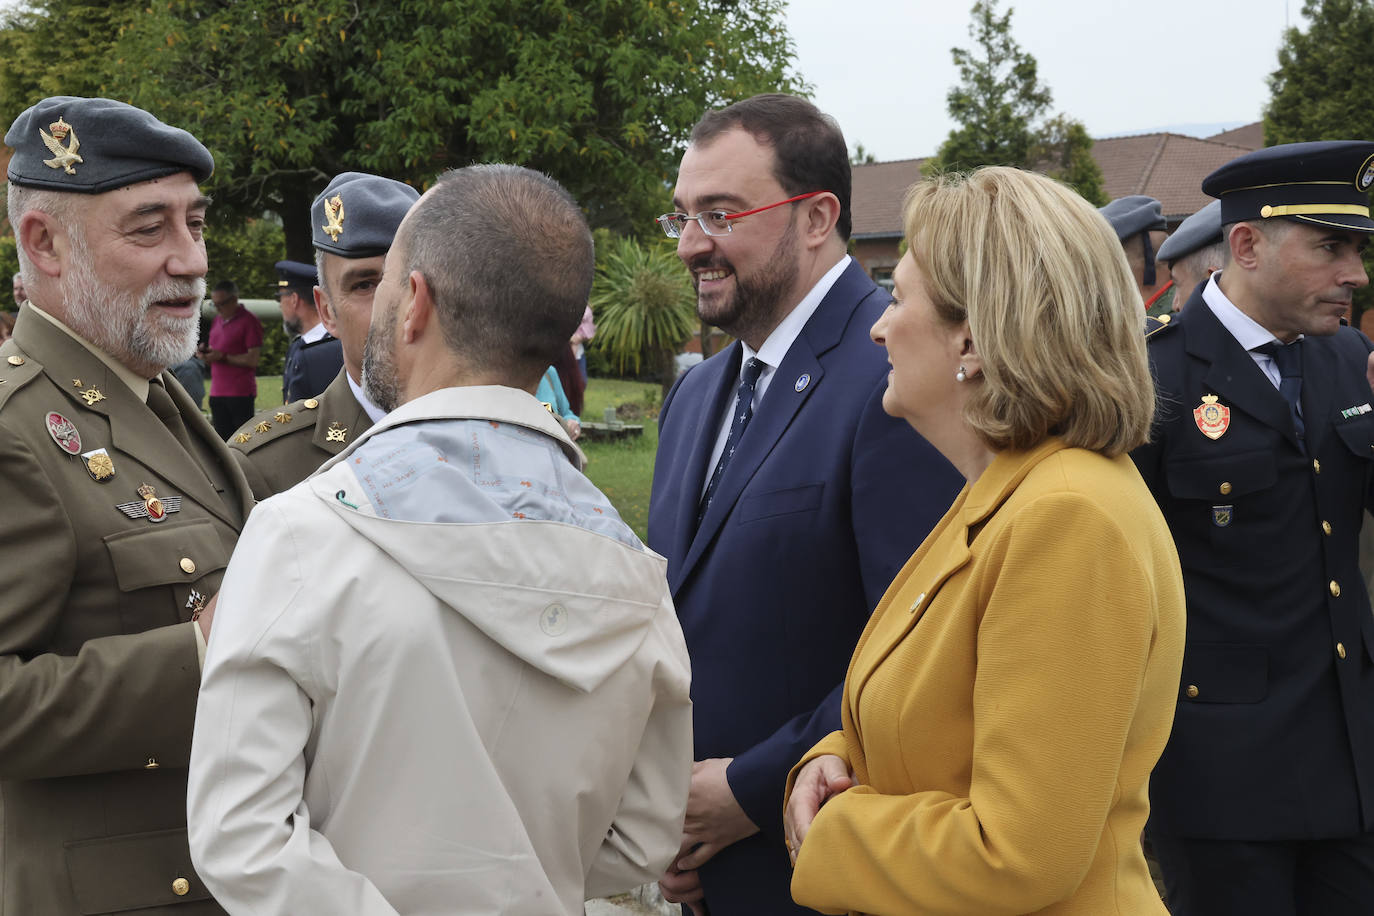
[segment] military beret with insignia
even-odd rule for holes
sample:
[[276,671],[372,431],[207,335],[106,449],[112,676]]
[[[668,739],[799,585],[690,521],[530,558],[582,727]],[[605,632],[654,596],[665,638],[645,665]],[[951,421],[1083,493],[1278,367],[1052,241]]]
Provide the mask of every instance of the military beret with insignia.
[[288,292],[294,292],[304,297],[313,297],[313,287],[317,285],[317,273],[314,264],[284,260],[275,263],[274,267],[278,276],[278,284],[277,295]]
[[61,191],[95,194],[186,171],[200,184],[213,173],[214,159],[204,145],[188,132],[165,124],[144,110],[111,99],[58,96],[42,100],[18,115],[3,140],[15,151],[8,165],[8,179],[15,185]]
[[375,175],[357,172],[345,172],[336,176],[315,200],[311,207],[312,239],[315,248],[344,258],[353,259],[383,255],[388,251],[398,228],[409,209],[420,196],[416,190],[405,183]]
[[1215,170],[1202,181],[1202,191],[1221,200],[1221,224],[1280,217],[1316,225],[1361,232],[1374,232],[1374,220],[1370,216],[1368,192],[1374,184],[1374,141],[1343,140],[1287,144],[1258,150],[1237,158]]
[[1124,241],[1142,232],[1153,230],[1163,230],[1167,227],[1162,212],[1162,205],[1158,200],[1144,195],[1132,195],[1114,200],[1098,210],[1112,226],[1119,239]]
[[1200,249],[1222,240],[1221,201],[1213,201],[1200,210],[1185,219],[1160,247],[1158,253],[1158,259],[1168,262],[1176,261]]

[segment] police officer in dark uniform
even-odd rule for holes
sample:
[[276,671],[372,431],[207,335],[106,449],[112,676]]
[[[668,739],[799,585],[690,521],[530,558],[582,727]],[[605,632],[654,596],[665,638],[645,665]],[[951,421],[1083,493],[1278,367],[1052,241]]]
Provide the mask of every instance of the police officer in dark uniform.
[[277,294],[283,316],[283,324],[289,334],[293,335],[284,360],[283,381],[283,403],[319,394],[338,372],[342,364],[341,345],[323,323],[319,314],[314,290],[317,284],[316,266],[293,261],[279,261],[274,265],[279,277]]
[[1161,245],[1157,253],[1157,260],[1167,266],[1173,289],[1171,298],[1173,311],[1179,311],[1191,292],[1214,272],[1222,268],[1225,258],[1225,241],[1222,235],[1221,218],[1221,201],[1215,200],[1185,219]]
[[323,323],[341,344],[343,367],[316,395],[289,403],[284,408],[261,412],[229,439],[258,500],[285,490],[306,477],[379,419],[384,412],[368,400],[361,386],[361,368],[364,345],[370,322],[373,296],[387,252],[403,218],[420,194],[402,182],[364,173],[346,172],[334,178],[312,205],[311,216],[320,282],[314,291]]
[[11,339],[0,346],[0,789],[3,798],[0,912],[38,916],[104,913],[221,914],[192,867],[185,833],[187,766],[210,604],[252,502],[246,483],[225,445],[167,369],[195,351],[207,261],[202,233],[208,201],[197,188],[214,169],[211,154],[195,138],[132,106],[106,99],[54,97],[23,111],[4,138],[10,148],[8,205],[28,294]]
[[1374,343],[1341,321],[1354,290],[1369,282],[1359,256],[1374,228],[1367,193],[1374,181],[1374,142],[1344,141],[1281,145],[1242,156],[1207,176],[1202,189],[1220,200],[1228,262],[1194,291],[1176,319],[1149,335],[1149,350],[1161,402],[1153,440],[1132,455],[1171,527],[1182,565],[1188,603],[1188,639],[1172,737],[1151,779],[1150,839],[1161,863],[1173,916],[1365,916],[1374,911],[1374,619],[1356,559],[1362,513],[1374,500],[1374,398],[1365,374]]

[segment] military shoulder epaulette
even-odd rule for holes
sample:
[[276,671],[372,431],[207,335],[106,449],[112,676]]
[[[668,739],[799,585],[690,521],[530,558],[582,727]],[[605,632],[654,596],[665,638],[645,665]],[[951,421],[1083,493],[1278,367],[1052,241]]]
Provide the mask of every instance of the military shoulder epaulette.
[[293,402],[283,407],[262,411],[246,423],[229,438],[228,445],[247,454],[261,446],[302,428],[313,429],[319,416],[319,402],[317,398],[308,398]]
[[0,408],[18,390],[42,374],[42,366],[31,358],[16,352],[0,358]]
[[1165,315],[1157,316],[1146,316],[1145,323],[1144,333],[1147,340],[1164,331],[1172,325],[1172,315]]

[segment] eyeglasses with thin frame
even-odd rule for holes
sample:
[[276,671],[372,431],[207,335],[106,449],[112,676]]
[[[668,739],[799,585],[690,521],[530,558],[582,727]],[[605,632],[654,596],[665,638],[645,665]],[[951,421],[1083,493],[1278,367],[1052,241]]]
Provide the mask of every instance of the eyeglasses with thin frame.
[[715,237],[727,235],[733,230],[731,221],[830,192],[822,190],[817,190],[792,197],[788,199],[742,212],[734,213],[722,210],[713,210],[703,211],[696,214],[667,213],[655,218],[658,224],[669,238],[680,238],[688,222],[696,221],[705,235]]

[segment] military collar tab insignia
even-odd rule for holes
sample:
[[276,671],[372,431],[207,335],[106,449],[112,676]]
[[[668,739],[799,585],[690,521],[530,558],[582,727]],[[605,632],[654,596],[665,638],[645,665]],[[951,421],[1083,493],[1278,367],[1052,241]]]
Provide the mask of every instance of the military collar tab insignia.
[[1218,404],[1218,396],[1211,394],[1202,396],[1202,403],[1192,411],[1198,429],[1205,436],[1213,440],[1219,439],[1229,428],[1230,412],[1229,407]]
[[341,195],[337,195],[324,201],[326,224],[321,227],[323,231],[329,235],[332,241],[337,242],[344,230],[343,223],[345,216],[345,210]]
[[179,511],[182,497],[172,496],[164,498],[158,497],[154,487],[145,483],[138,487],[137,492],[141,500],[119,504],[115,507],[131,519],[147,518],[150,522],[157,523],[164,521],[167,515]]
[[809,384],[811,379],[810,375],[808,373],[804,373],[799,376],[794,384],[794,390],[799,393],[805,390]]
[[50,411],[46,416],[46,429],[56,445],[69,455],[74,456],[81,452],[81,439],[78,431],[72,422],[59,413]]
[[1340,411],[1341,417],[1347,419],[1352,417],[1370,413],[1372,409],[1370,403],[1366,403],[1348,408]]
[[80,390],[83,386],[83,383],[81,379],[75,377],[72,381],[74,387]]
[[290,413],[283,411],[279,411],[274,416],[274,420],[279,424],[285,424],[291,422],[293,418]]
[[107,482],[115,477],[115,466],[105,447],[82,453],[86,468],[91,477],[98,482]]
[[348,431],[347,427],[343,427],[338,421],[332,421],[326,432],[326,441],[330,442],[345,443]]
[[91,387],[80,392],[80,395],[88,406],[92,406],[97,402],[105,400],[106,396],[95,387]]
[[[42,141],[55,158],[43,160],[43,164],[53,169],[60,169],[70,175],[76,174],[74,166],[84,161],[78,153],[80,143],[72,126],[61,117],[48,125],[48,131],[39,128]],[[70,138],[65,147],[62,143]]]

